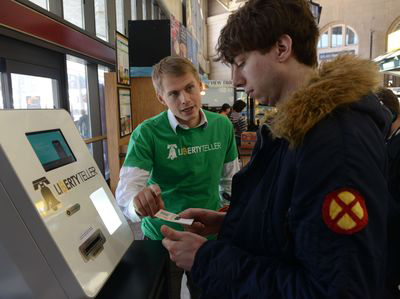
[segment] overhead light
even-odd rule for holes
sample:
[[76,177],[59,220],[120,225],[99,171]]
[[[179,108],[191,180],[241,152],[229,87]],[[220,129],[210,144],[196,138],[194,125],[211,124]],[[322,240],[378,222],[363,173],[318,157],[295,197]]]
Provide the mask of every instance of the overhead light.
[[217,0],[218,3],[224,7],[226,11],[232,12],[238,10],[244,3],[248,1],[249,0]]
[[317,24],[319,24],[322,8],[321,4],[315,3],[311,0],[309,2],[309,6],[312,13],[315,19]]
[[200,95],[204,96],[206,93],[203,89],[200,93]]

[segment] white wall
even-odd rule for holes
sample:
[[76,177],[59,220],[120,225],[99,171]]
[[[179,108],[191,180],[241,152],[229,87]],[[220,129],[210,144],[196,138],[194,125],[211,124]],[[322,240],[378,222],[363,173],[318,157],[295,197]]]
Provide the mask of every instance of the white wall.
[[221,14],[207,18],[208,42],[208,50],[210,65],[210,79],[215,80],[231,80],[231,72],[230,68],[220,62],[214,62],[212,58],[216,55],[215,47],[217,44],[218,38],[223,27],[225,26],[230,13]]

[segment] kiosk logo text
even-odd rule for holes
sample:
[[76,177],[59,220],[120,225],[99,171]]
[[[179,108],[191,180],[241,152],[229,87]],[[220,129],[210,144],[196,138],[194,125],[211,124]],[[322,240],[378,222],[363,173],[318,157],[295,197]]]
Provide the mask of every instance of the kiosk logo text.
[[89,168],[83,171],[81,171],[65,179],[59,181],[55,184],[53,185],[58,195],[65,193],[84,182],[96,176],[97,172],[95,168],[93,167],[89,167]]

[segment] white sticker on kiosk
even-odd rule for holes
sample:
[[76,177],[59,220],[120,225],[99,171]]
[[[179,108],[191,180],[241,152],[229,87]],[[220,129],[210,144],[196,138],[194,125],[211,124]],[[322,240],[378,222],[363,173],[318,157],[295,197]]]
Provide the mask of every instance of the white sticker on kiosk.
[[111,236],[115,232],[122,223],[115,209],[106,193],[103,188],[100,188],[94,192],[89,196],[101,218],[109,233]]

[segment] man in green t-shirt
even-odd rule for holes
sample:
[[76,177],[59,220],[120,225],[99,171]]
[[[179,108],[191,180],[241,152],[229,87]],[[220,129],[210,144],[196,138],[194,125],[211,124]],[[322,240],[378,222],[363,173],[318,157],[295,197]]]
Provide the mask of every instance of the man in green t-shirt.
[[[201,109],[201,83],[197,71],[188,60],[180,57],[166,57],[153,67],[152,79],[159,101],[169,109],[141,123],[132,134],[124,164],[120,172],[120,179],[116,192],[116,199],[127,218],[134,222],[142,221],[142,231],[147,239],[162,240],[161,226],[167,222],[153,217],[161,208],[173,213],[178,213],[190,207],[196,207],[217,210],[223,205],[222,194],[230,194],[232,177],[239,169],[232,123],[226,117]],[[181,281],[183,270],[175,269],[178,273],[176,283],[170,287],[175,294],[170,294],[170,298],[179,298]],[[169,222],[168,225],[179,230],[184,230],[180,225]],[[195,295],[188,275],[189,289],[193,299]]]

